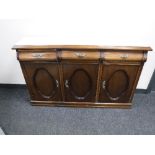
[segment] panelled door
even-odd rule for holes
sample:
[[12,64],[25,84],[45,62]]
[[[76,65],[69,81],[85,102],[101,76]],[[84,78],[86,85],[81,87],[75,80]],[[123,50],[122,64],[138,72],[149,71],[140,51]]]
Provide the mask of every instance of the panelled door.
[[104,64],[103,66],[102,75],[100,83],[100,89],[99,102],[104,102],[111,103],[109,102],[124,103],[129,102],[131,101],[130,97],[133,89],[134,89],[134,85],[137,77],[138,71],[140,66],[138,65],[134,65],[118,64],[112,64],[106,65]]
[[65,101],[76,102],[95,102],[96,90],[97,85],[98,69],[98,64],[83,64],[74,63],[70,64],[63,64],[63,77],[64,85]]
[[21,62],[21,67],[23,68],[26,81],[27,85],[31,95],[32,100],[43,101],[41,100],[52,101],[61,101],[62,96],[61,98],[60,82],[59,77],[58,64],[53,62],[38,62],[40,63],[34,62]]

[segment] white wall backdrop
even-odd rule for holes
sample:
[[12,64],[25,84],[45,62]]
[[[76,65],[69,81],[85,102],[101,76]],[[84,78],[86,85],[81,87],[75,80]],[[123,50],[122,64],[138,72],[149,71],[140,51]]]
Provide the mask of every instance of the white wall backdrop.
[[[51,1],[51,5],[44,3],[38,3],[35,9],[29,5],[29,6],[25,3],[23,8],[29,16],[32,19],[17,19],[20,13],[21,9],[11,13],[16,15],[16,19],[1,19],[0,22],[0,83],[21,84],[25,83],[18,61],[16,60],[16,56],[15,51],[11,50],[12,46],[23,37],[36,36],[43,37],[49,36],[55,38],[60,38],[68,41],[74,39],[91,41],[95,44],[110,45],[127,45],[146,46],[150,46],[155,50],[155,11],[154,7],[153,0],[145,0],[141,1],[135,0],[116,0],[118,1],[110,0],[91,0],[87,1],[83,0],[75,1],[71,0],[63,1],[58,0],[56,1]],[[143,89],[147,88],[149,82],[155,67],[155,51],[149,53],[148,60],[145,64],[137,87]]]

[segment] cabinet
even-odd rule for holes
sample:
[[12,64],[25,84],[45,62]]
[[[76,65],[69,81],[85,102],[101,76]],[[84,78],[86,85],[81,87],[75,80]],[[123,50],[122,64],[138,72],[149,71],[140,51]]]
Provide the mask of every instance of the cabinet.
[[30,95],[32,105],[64,106],[83,107],[102,107],[123,108],[127,108],[131,107],[132,103],[132,99],[144,64],[147,58],[147,52],[153,50],[149,47],[104,46],[72,45],[25,45],[16,45],[12,48],[17,50],[17,57],[20,63],[25,79]]
[[45,62],[21,62],[21,65],[23,69],[25,77],[26,82],[29,88],[30,93],[32,101],[38,100],[43,101],[61,101],[62,97],[61,97],[59,72],[58,69],[58,65],[57,63]]
[[120,63],[121,64],[114,64],[110,63],[112,64],[107,64],[103,65],[101,82],[100,87],[101,87],[99,101],[102,102],[110,102],[127,103],[131,102],[131,96],[133,88],[136,82],[135,79],[137,78],[139,69],[141,69],[142,68],[138,65],[132,65]]
[[63,67],[63,79],[65,88],[64,91],[65,97],[65,101],[76,102],[95,102],[96,92],[97,82],[98,68],[99,68],[98,64],[80,64],[77,63],[73,64],[64,64]]

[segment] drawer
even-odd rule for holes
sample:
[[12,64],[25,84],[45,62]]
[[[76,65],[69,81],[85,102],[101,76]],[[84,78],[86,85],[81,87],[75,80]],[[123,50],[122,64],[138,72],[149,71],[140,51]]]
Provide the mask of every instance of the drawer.
[[65,59],[68,60],[73,60],[71,59],[76,60],[98,60],[100,57],[100,52],[97,50],[92,50],[94,51],[90,50],[91,51],[87,50],[89,51],[83,50],[63,50],[61,53],[61,58],[65,60]]
[[26,52],[19,52],[18,55],[18,59],[21,61],[26,61],[41,60],[48,60],[46,61],[51,60],[56,60],[57,59],[56,52],[53,51],[49,52],[40,52],[42,51],[38,52],[40,51],[34,52],[28,52],[24,51]]
[[146,56],[145,58],[143,52],[113,52],[107,51],[109,52],[102,52],[102,58],[103,60],[112,61],[144,61],[146,60]]

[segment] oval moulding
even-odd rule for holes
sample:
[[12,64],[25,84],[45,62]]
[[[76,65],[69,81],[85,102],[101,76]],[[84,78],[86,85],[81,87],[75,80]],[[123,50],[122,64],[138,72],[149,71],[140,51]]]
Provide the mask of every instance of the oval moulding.
[[80,99],[82,100],[86,98],[88,98],[86,97],[90,94],[92,87],[92,80],[89,74],[86,70],[82,69],[78,69],[74,71],[70,78],[70,90],[73,95],[76,99]]
[[47,70],[43,68],[40,68],[36,70],[33,77],[33,82],[36,90],[41,96],[42,97],[46,99],[50,99],[51,98],[55,95],[57,87],[56,86],[56,82],[54,78]]
[[113,100],[117,100],[128,90],[129,84],[129,77],[127,73],[123,70],[118,70],[114,72],[107,81],[106,90],[110,99]]

